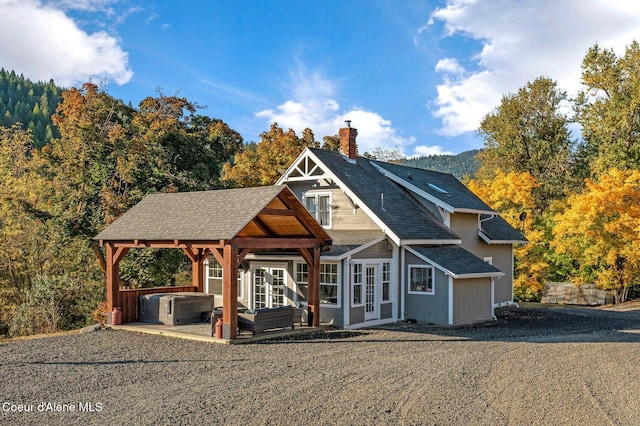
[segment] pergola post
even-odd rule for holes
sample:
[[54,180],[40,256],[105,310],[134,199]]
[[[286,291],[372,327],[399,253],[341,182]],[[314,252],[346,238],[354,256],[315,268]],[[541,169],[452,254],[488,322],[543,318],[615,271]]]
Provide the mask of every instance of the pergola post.
[[312,326],[317,328],[320,324],[320,257],[320,250],[318,246],[313,249],[313,266],[309,272],[310,278],[313,274],[313,282],[314,286],[313,291],[313,300],[311,304],[313,316]]
[[312,249],[299,249],[299,251],[307,263],[308,267],[308,293],[307,297],[308,307],[308,326],[318,327],[320,323],[320,247],[316,247]]
[[223,325],[222,332],[224,340],[234,340],[237,336],[237,325],[238,321],[237,314],[237,287],[238,255],[238,247],[234,244],[227,243],[224,247],[223,252],[223,319]]
[[198,288],[198,292],[203,293],[204,291],[204,262],[209,252],[209,249],[204,249],[200,248],[194,249],[188,247],[184,247],[183,250],[187,255],[190,259],[192,263],[192,285]]
[[119,264],[120,261],[128,251],[130,249],[123,247],[116,248],[113,243],[110,242],[106,244],[106,271],[107,293],[106,295],[107,299],[107,311],[111,312],[114,307],[120,307],[121,305],[119,287],[120,289]]

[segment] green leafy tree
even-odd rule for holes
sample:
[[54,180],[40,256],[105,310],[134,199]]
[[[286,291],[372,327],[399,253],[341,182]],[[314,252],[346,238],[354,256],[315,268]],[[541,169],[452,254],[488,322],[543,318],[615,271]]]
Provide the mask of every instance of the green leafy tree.
[[484,140],[484,149],[477,155],[481,164],[476,175],[482,179],[492,178],[499,169],[505,172],[530,173],[541,186],[535,191],[536,203],[541,209],[546,208],[553,200],[564,196],[565,190],[576,186],[571,177],[570,161],[573,145],[568,128],[569,120],[561,111],[561,106],[567,95],[557,88],[557,84],[549,78],[539,77],[518,90],[515,94],[504,95],[497,109],[486,116],[481,123],[478,133]]
[[340,148],[340,139],[339,135],[333,135],[331,136],[327,136],[323,137],[323,141],[322,148],[324,150],[335,152],[339,152]]
[[619,57],[610,49],[603,49],[597,44],[589,49],[582,62],[582,83],[585,88],[580,92],[576,101],[577,116],[582,128],[583,143],[580,147],[579,163],[584,176],[598,176],[615,167],[622,170],[631,169],[640,169],[640,82],[640,44],[634,40],[627,48],[623,56]]

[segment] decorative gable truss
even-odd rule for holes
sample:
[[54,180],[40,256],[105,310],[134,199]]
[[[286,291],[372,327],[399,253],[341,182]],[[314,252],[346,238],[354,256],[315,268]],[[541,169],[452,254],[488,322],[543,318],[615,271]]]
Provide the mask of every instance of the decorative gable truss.
[[315,159],[310,156],[309,150],[304,150],[302,154],[298,158],[289,168],[287,173],[280,178],[278,182],[287,181],[303,181],[313,179],[322,179],[330,177],[320,166]]

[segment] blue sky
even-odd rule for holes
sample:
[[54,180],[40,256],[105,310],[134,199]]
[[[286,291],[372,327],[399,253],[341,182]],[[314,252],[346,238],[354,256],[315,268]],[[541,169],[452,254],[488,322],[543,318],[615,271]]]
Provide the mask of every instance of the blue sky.
[[55,80],[60,86],[78,86],[89,79],[97,83],[105,81],[108,93],[136,106],[144,97],[157,95],[158,88],[166,95],[177,94],[207,108],[199,112],[225,121],[248,141],[255,140],[275,122],[298,133],[310,126],[318,139],[335,134],[348,118],[359,131],[359,151],[399,148],[406,156],[461,152],[483,146],[474,132],[483,116],[497,106],[503,94],[512,92],[540,75],[550,76],[571,95],[580,90],[580,63],[587,49],[596,42],[619,53],[640,35],[640,6],[635,1],[557,0],[345,0],[303,1],[299,0],[177,1],[130,0],[0,0],[0,67],[20,73],[34,80]]

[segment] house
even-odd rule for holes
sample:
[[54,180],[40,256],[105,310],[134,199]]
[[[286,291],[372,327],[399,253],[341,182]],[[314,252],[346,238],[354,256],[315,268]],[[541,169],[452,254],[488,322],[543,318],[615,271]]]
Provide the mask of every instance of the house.
[[[356,328],[406,320],[451,325],[488,320],[494,317],[494,308],[513,303],[513,245],[527,242],[524,237],[452,175],[371,160],[357,155],[357,130],[349,126],[340,130],[341,153],[306,148],[283,174],[276,185],[286,185],[332,239],[331,249],[320,252],[320,321],[346,328]],[[293,250],[257,250],[246,255],[237,274],[237,304],[249,309],[295,304],[306,305],[310,283],[308,262]],[[225,271],[217,260],[211,256],[205,261],[204,291],[215,295],[221,306]]]

